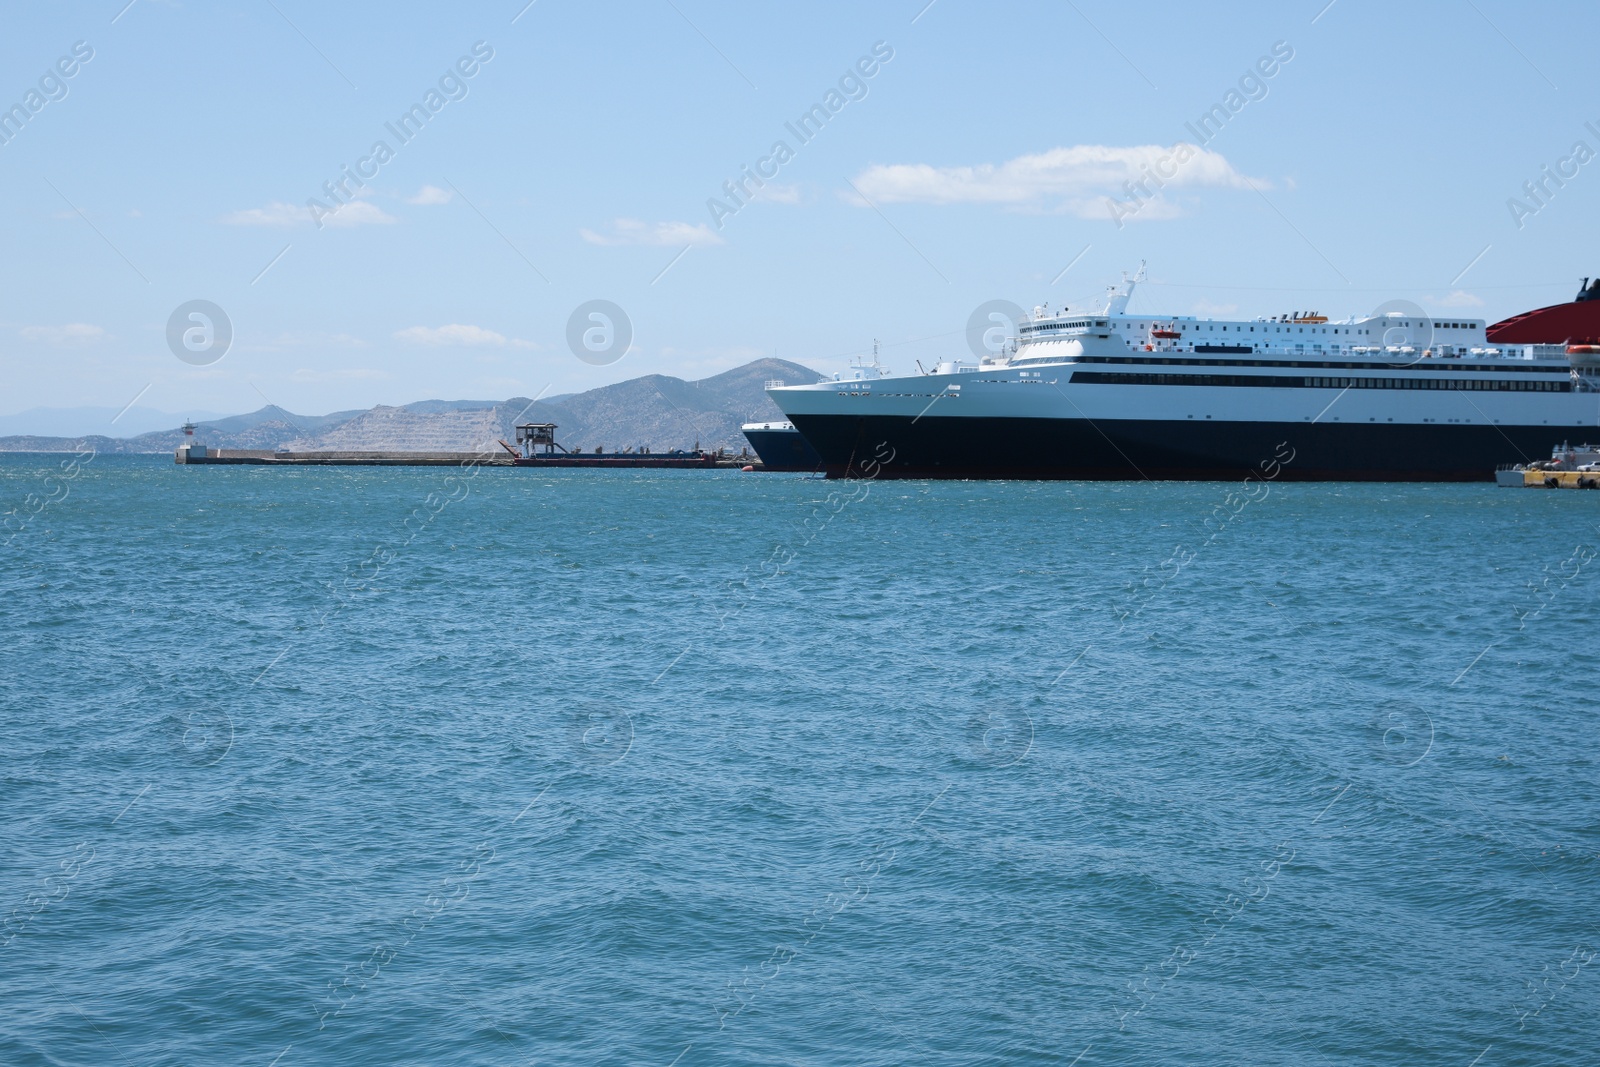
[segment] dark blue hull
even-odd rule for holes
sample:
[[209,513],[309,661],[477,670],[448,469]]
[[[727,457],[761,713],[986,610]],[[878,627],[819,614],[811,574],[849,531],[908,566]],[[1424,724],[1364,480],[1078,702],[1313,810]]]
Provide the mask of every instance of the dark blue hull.
[[796,429],[747,429],[742,432],[761,460],[765,470],[816,472],[822,469],[823,463],[820,455]]
[[[1003,418],[924,418],[794,414],[791,420],[817,451],[828,477],[996,479],[1125,479],[1200,480],[1239,479],[1251,474],[1283,480],[1415,481],[1494,481],[1496,466],[1547,458],[1554,446],[1574,434],[1575,427],[1453,424],[1205,422]],[[874,457],[890,457],[873,466]]]

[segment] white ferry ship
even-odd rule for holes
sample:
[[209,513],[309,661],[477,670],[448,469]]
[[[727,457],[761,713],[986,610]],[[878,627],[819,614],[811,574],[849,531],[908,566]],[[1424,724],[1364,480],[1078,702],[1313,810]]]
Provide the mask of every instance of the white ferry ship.
[[[1104,307],[1091,313],[1036,308],[1003,351],[976,361],[944,361],[928,373],[893,376],[879,366],[815,384],[775,386],[766,392],[819,454],[829,477],[859,476],[870,460],[874,477],[953,478],[1231,479],[1270,469],[1274,477],[1299,480],[1492,480],[1497,466],[1546,457],[1556,443],[1600,430],[1600,349],[1593,345],[1491,343],[1484,320],[1392,313],[1333,321],[1312,312],[1242,320],[1131,314],[1127,310],[1140,274],[1109,290]],[[1600,298],[1580,310],[1600,315]]]

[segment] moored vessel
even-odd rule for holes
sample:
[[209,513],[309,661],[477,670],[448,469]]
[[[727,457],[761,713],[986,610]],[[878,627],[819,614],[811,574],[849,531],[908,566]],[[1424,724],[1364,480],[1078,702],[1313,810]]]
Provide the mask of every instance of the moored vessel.
[[1553,448],[1550,459],[1524,464],[1504,465],[1496,471],[1496,484],[1507,487],[1582,488],[1600,488],[1600,446],[1585,443],[1576,447],[1564,442]]
[[554,434],[557,424],[549,423],[516,425],[516,449],[501,440],[500,444],[512,455],[513,465],[523,467],[646,468],[681,468],[704,469],[717,467],[722,463],[720,454],[696,448],[692,451],[680,450],[658,453],[647,450],[637,451],[629,450],[607,453],[598,447],[593,453],[570,451],[556,442]]
[[741,428],[743,434],[760,459],[764,470],[782,472],[814,472],[822,469],[822,459],[790,421],[745,423]]
[[1512,316],[1489,327],[1486,338],[1493,344],[1562,344],[1589,356],[1600,351],[1600,278],[1593,280],[1583,278],[1577,296],[1570,302],[1539,308]]
[[1293,480],[1485,481],[1501,464],[1532,461],[1568,437],[1600,429],[1600,355],[1568,350],[1568,343],[1490,341],[1484,321],[1450,315],[1435,321],[1413,305],[1336,320],[1310,312],[1238,320],[1130,313],[1127,309],[1143,271],[1109,291],[1104,305],[1090,312],[1036,307],[1002,349],[974,361],[949,360],[921,374],[893,375],[878,367],[814,384],[770,388],[767,393],[818,453],[829,477],[859,476],[865,459],[892,449],[893,459],[876,466],[873,477],[961,478],[1231,479],[1270,470],[1272,477]]

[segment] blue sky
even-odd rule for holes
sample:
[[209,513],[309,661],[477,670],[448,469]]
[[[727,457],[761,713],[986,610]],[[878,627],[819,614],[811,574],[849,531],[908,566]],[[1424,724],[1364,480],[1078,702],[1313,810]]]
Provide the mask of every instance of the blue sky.
[[[1179,314],[1365,313],[1392,296],[1487,320],[1572,297],[1580,275],[1600,273],[1593,244],[1600,165],[1573,156],[1578,141],[1600,152],[1600,105],[1584,90],[1600,16],[1591,5],[1517,5],[1504,0],[1194,4],[900,2],[751,5],[682,0],[325,4],[299,0],[99,0],[15,5],[0,40],[0,106],[40,104],[1,147],[0,415],[37,407],[140,405],[172,412],[253,410],[269,400],[305,413],[409,401],[565,393],[653,371],[698,378],[767,354],[835,370],[879,339],[891,368],[964,353],[967,316],[986,300],[1078,305],[1145,259],[1152,278],[1133,308]],[[221,306],[234,330],[226,356],[203,366],[175,358],[165,336],[173,309],[196,298]],[[597,298],[625,309],[634,345],[620,361],[594,365],[568,350],[573,309]],[[1191,159],[1163,162],[1214,105],[1226,118]],[[388,128],[433,89],[438,108],[405,144]],[[723,192],[747,167],[777,174],[742,207]],[[323,185],[361,167],[371,177],[339,211]],[[824,126],[803,143],[789,127],[815,104],[834,105]],[[1135,199],[1125,186],[1144,166],[1176,175]],[[1523,189],[1548,167],[1571,175],[1532,200]]]

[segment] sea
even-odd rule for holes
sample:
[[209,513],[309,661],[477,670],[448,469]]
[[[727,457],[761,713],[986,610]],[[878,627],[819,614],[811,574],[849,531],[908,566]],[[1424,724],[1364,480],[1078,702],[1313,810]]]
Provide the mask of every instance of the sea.
[[0,1065],[766,1065],[1437,1064],[1463,1067],[1595,1063],[1600,1006],[1600,741],[1595,670],[1600,494],[1474,485],[843,481],[765,472],[219,467],[89,453],[0,456]]

